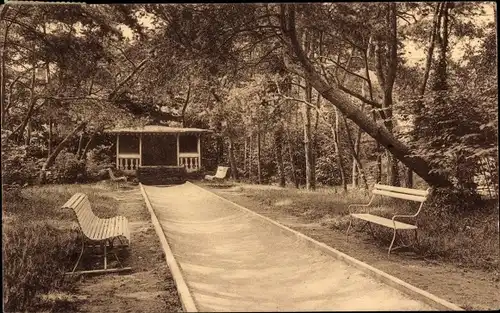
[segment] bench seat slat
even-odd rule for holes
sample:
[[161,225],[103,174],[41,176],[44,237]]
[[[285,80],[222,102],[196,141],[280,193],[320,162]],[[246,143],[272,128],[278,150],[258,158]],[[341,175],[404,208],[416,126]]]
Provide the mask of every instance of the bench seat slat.
[[[370,214],[364,213],[362,214],[351,214],[353,217],[384,226],[389,228],[393,228],[394,230],[394,225],[391,219],[390,219]],[[395,221],[396,227],[396,229],[417,229],[417,226],[401,222]]]
[[394,192],[407,194],[412,195],[427,197],[429,193],[428,190],[423,190],[400,187],[392,186],[387,185],[375,184],[374,189],[379,190],[390,191]]
[[92,228],[92,224],[95,217],[91,212],[86,211],[82,211],[81,213],[77,218],[80,225],[80,226],[84,232],[84,233],[88,234],[91,232]]
[[100,240],[100,238],[98,236],[99,231],[102,229],[103,225],[103,220],[97,218],[93,223],[92,233],[90,235],[93,240]]
[[125,238],[130,244],[130,231],[128,227],[128,220],[123,216],[118,216],[106,219],[102,219],[95,215],[92,210],[87,195],[80,193],[76,193],[61,207],[63,208],[72,209],[76,216],[79,226],[83,233],[88,239],[98,241],[121,237]]
[[109,222],[108,226],[104,235],[107,238],[113,237],[114,233],[113,229],[116,222],[116,218],[111,218],[109,221]]
[[412,195],[400,193],[389,191],[375,189],[371,192],[374,194],[379,195],[408,200],[420,202],[426,201],[426,197],[424,196]]
[[101,221],[101,226],[96,233],[96,238],[100,240],[106,238],[104,235],[104,234],[107,229],[107,228],[109,221],[108,219],[105,219]]
[[81,227],[87,232],[91,231],[92,224],[96,217],[91,210],[88,209],[88,207],[84,206],[78,211],[77,216],[77,218],[79,222]]

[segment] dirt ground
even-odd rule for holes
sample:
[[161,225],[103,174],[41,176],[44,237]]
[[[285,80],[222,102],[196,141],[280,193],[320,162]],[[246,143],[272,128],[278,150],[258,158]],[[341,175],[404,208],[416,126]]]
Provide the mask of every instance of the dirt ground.
[[402,252],[392,254],[389,258],[386,253],[388,248],[370,237],[358,232],[351,235],[348,242],[344,233],[332,229],[318,222],[312,223],[304,218],[294,216],[287,212],[286,205],[277,205],[271,206],[265,205],[245,195],[244,188],[218,188],[202,185],[204,187],[223,197],[283,224],[349,255],[403,280],[417,287],[458,305],[467,310],[485,310],[498,309],[500,305],[499,289],[500,285],[498,273],[487,272],[478,270],[460,268],[451,264],[445,264],[420,258],[418,256]]
[[173,279],[167,266],[160,243],[152,224],[146,207],[138,186],[119,192],[104,192],[104,194],[117,199],[119,203],[118,214],[128,218],[131,231],[131,245],[124,258],[120,258],[124,266],[132,266],[132,272],[120,274],[108,274],[97,276],[85,276],[77,286],[76,293],[81,300],[76,307],[76,312],[89,312],[93,313],[108,312],[134,312],[149,313],[182,312],[182,308]]

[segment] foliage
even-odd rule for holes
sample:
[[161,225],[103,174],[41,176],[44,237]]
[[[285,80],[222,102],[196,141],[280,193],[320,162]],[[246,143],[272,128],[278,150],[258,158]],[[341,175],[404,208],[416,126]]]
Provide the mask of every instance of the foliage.
[[17,145],[11,142],[5,142],[2,146],[2,184],[5,185],[18,184],[16,185],[34,184],[35,182],[37,170],[41,167],[40,159],[34,158],[29,155],[29,147],[22,145]]
[[65,152],[60,154],[56,160],[55,166],[48,176],[48,181],[52,183],[67,183],[84,182],[86,179],[86,165],[84,160],[79,160],[77,155],[69,152]]
[[37,300],[36,296],[57,288],[63,287],[64,273],[70,264],[60,264],[62,259],[64,263],[69,261],[78,248],[75,243],[75,233],[59,230],[45,223],[40,224],[28,222],[24,220],[15,220],[4,226],[2,234],[2,258],[4,262],[3,281],[4,285],[4,308],[8,311],[23,311],[34,307]]

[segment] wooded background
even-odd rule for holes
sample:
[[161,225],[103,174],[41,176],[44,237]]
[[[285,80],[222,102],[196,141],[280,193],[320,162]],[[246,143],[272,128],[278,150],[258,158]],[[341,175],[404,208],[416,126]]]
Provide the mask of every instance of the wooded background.
[[96,178],[100,169],[111,162],[114,151],[113,140],[102,135],[104,129],[119,126],[136,126],[151,123],[175,126],[211,128],[216,134],[204,140],[204,154],[209,171],[219,164],[229,164],[234,179],[315,189],[318,184],[338,186],[347,191],[347,186],[366,188],[375,182],[412,187],[417,177],[433,187],[450,187],[475,193],[477,185],[488,186],[498,195],[496,6],[490,2],[406,2],[401,3],[255,4],[7,5],[1,6],[1,91],[2,177],[4,184],[23,184],[84,181]]

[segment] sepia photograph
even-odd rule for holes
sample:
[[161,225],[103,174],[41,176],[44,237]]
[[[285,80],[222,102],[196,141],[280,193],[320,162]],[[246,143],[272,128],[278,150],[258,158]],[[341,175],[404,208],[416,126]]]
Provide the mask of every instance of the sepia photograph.
[[433,2],[146,3],[89,4],[82,2],[6,1],[0,8],[0,67],[2,215],[2,283],[4,312],[93,313],[379,311],[455,311],[496,310],[500,307],[500,235],[499,208],[497,2],[479,1]]

